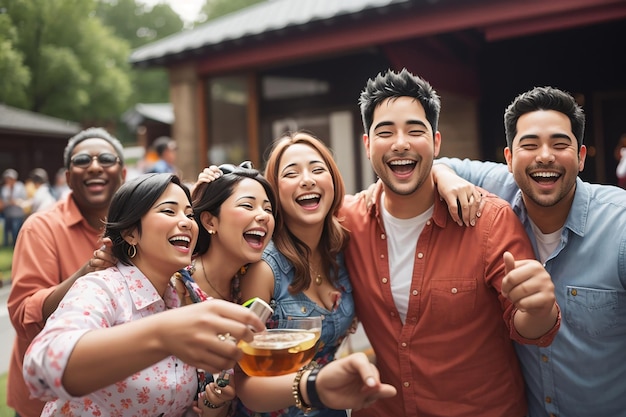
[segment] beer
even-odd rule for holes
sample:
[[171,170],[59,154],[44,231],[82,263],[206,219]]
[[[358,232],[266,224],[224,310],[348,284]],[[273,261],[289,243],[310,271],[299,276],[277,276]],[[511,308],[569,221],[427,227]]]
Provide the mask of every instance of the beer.
[[251,343],[240,341],[239,346],[243,352],[243,358],[238,362],[243,371],[250,376],[276,376],[295,372],[313,358],[316,350],[315,348],[320,336],[320,329],[304,330],[279,328],[281,329],[268,329],[264,332],[256,335]]

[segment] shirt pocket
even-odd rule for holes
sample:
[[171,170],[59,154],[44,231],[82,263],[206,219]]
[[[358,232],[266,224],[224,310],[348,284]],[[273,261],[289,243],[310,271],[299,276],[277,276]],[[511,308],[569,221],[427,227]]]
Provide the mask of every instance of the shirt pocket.
[[439,319],[443,321],[447,324],[456,324],[463,323],[473,318],[471,313],[475,310],[477,284],[475,280],[471,279],[453,279],[449,280],[437,280],[431,281],[431,309],[433,314]]
[[591,336],[598,336],[617,325],[618,295],[616,290],[606,290],[572,286],[567,286],[565,317],[568,324],[572,327],[581,331]]

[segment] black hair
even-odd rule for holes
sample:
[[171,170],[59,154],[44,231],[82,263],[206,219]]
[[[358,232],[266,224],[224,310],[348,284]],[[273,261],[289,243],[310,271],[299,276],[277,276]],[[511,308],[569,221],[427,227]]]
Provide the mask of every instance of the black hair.
[[211,241],[211,236],[203,226],[200,217],[202,212],[208,212],[215,217],[219,217],[221,206],[233,193],[236,186],[239,182],[246,178],[252,179],[260,183],[264,189],[267,195],[273,209],[277,207],[277,201],[275,192],[267,180],[261,174],[257,169],[254,169],[248,160],[237,166],[230,164],[219,165],[220,170],[224,173],[220,177],[208,183],[202,183],[196,186],[192,195],[194,214],[195,219],[199,226],[199,234],[194,254],[201,255],[207,252]]
[[517,96],[505,111],[504,116],[505,131],[507,146],[512,150],[512,144],[514,139],[517,134],[517,123],[519,118],[523,115],[532,112],[542,110],[551,110],[559,112],[565,115],[570,119],[572,131],[577,139],[579,151],[583,143],[585,121],[585,115],[582,108],[577,104],[573,96],[566,92],[552,87],[536,87]]
[[174,140],[171,138],[167,136],[162,136],[155,139],[155,140],[152,144],[152,146],[158,157],[162,157],[162,156],[165,151]]
[[373,79],[369,79],[359,98],[359,102],[364,129],[364,133],[368,134],[373,122],[373,115],[376,107],[389,98],[410,97],[418,100],[424,109],[426,117],[432,128],[433,133],[437,131],[439,114],[441,107],[440,99],[433,87],[426,81],[420,77],[412,74],[407,69],[402,69],[399,73],[389,70],[383,74],[379,73],[377,77]]
[[191,196],[189,190],[176,175],[165,173],[153,173],[141,175],[123,184],[116,192],[111,201],[105,226],[104,236],[112,239],[112,253],[120,262],[126,265],[132,265],[128,252],[130,246],[124,239],[124,233],[136,228],[138,235],[142,234],[141,219],[151,208],[158,199],[165,191],[170,184],[175,184],[182,187],[191,205]]
[[80,132],[69,139],[64,151],[64,164],[69,171],[72,153],[75,147],[84,140],[97,138],[98,139],[102,139],[110,143],[113,147],[120,161],[120,165],[124,167],[124,162],[123,147],[120,141],[107,132],[105,129],[97,127],[91,127]]

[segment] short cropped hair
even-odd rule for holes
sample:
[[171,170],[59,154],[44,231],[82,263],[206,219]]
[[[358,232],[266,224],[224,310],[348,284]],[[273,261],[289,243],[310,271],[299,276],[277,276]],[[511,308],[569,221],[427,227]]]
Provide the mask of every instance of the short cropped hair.
[[547,86],[548,87],[536,87],[517,96],[505,111],[504,116],[505,133],[507,145],[512,150],[512,144],[514,139],[517,134],[517,122],[522,115],[532,112],[542,110],[553,110],[561,113],[565,115],[570,119],[572,131],[577,139],[579,151],[583,143],[585,123],[585,115],[582,108],[577,104],[573,96],[566,92],[559,89]]
[[64,165],[69,171],[72,153],[75,147],[84,140],[96,138],[98,139],[102,139],[110,143],[113,147],[120,161],[120,165],[124,167],[124,162],[123,147],[120,141],[105,130],[105,129],[98,127],[91,127],[80,132],[69,139],[64,151]]
[[379,73],[377,77],[373,79],[369,79],[364,90],[360,93],[359,102],[363,124],[365,131],[364,133],[369,134],[369,130],[373,122],[373,115],[376,108],[379,105],[385,100],[390,98],[409,97],[418,100],[424,109],[426,117],[432,128],[433,132],[437,132],[439,113],[440,115],[441,105],[439,96],[430,84],[420,77],[412,74],[407,69],[402,69],[399,73],[389,70],[383,74]]

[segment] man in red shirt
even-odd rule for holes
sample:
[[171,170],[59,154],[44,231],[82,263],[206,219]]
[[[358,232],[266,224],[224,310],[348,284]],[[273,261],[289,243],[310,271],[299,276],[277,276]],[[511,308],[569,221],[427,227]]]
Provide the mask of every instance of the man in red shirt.
[[77,278],[95,270],[102,269],[115,264],[108,250],[102,250],[101,233],[112,196],[124,181],[126,174],[121,143],[102,128],[89,128],[70,138],[64,152],[67,183],[71,189],[70,193],[49,210],[32,214],[24,223],[16,242],[12,264],[12,285],[7,304],[11,321],[16,331],[7,384],[7,403],[21,417],[39,417],[45,402],[29,398],[30,394],[22,376],[23,357],[31,341],[42,329],[47,319],[56,308],[62,298]]
[[371,407],[352,413],[356,417],[370,416],[455,417],[523,417],[527,410],[522,376],[512,341],[548,346],[559,328],[560,314],[550,276],[534,257],[533,250],[523,227],[508,203],[483,191],[485,201],[479,221],[472,227],[463,227],[452,221],[445,203],[439,198],[431,174],[432,164],[440,149],[441,135],[437,130],[440,102],[436,93],[426,81],[404,70],[399,73],[391,71],[369,80],[359,99],[365,132],[363,139],[367,155],[382,184],[376,193],[374,206],[369,207],[365,199],[352,199],[343,205],[344,224],[352,234],[345,258],[352,282],[357,315],[373,347],[382,380],[395,386],[399,392],[396,397],[379,401]]

